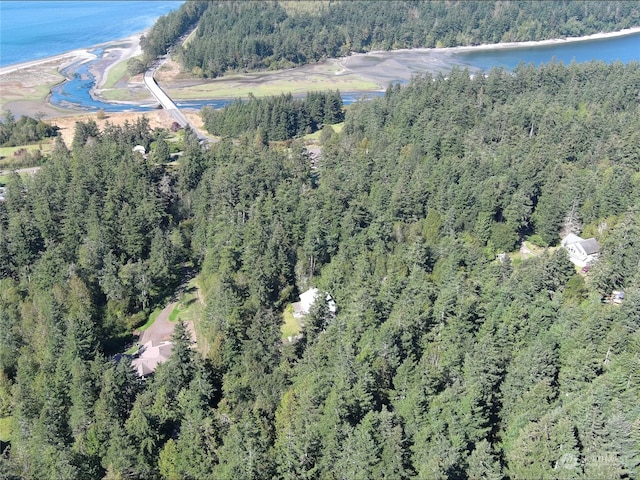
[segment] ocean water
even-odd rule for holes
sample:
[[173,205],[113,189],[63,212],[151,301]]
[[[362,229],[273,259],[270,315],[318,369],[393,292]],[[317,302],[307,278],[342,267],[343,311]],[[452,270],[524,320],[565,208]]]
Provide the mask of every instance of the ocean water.
[[[356,73],[365,74],[382,82],[405,83],[414,75],[429,72],[436,73],[440,71],[446,72],[455,65],[475,71],[487,71],[493,67],[512,69],[522,62],[537,65],[554,61],[568,64],[572,62],[601,61],[608,63],[617,62],[627,63],[640,60],[640,32],[622,36],[556,44],[487,50],[430,52],[426,54],[420,51],[379,52],[373,55],[352,57],[347,66]],[[101,109],[110,112],[129,110],[146,111],[149,107],[137,105],[109,104],[101,102],[91,96],[90,91],[93,85],[93,79],[86,64],[68,75],[71,80],[53,88],[50,100],[54,105],[94,110]],[[210,99],[201,101],[194,100],[176,103],[179,107],[199,109],[206,105],[219,109],[233,101],[229,99]],[[380,92],[342,92],[343,102],[348,105],[362,98],[380,95]],[[392,69],[387,65],[392,60],[396,66]]]
[[455,54],[456,60],[462,64],[487,71],[494,67],[502,67],[510,70],[514,68],[521,62],[537,65],[554,61],[563,63],[567,65],[572,62],[588,62],[594,60],[608,63],[621,62],[625,64],[634,61],[640,61],[640,33],[636,33],[617,37],[604,38],[531,47],[521,47],[505,49],[485,50],[479,50]]
[[2,0],[0,4],[0,67],[39,59],[77,49],[84,48],[133,35],[151,27],[157,18],[180,7],[184,0],[123,1],[117,0],[86,1],[68,0],[49,1],[45,0],[28,1]]
[[[102,0],[98,1],[62,0],[38,0],[32,1],[0,0],[0,66],[34,60],[127,37],[152,26],[157,18],[179,7],[185,0]],[[495,66],[513,70],[520,62],[538,64],[554,61],[566,63],[596,60],[609,63],[619,61],[626,63],[640,60],[640,33],[616,37],[548,45],[462,52],[433,52],[425,54],[418,51],[388,52],[351,58],[348,66],[356,72],[376,78],[382,83],[397,82],[404,83],[417,73],[445,71],[456,65],[468,68],[472,71],[486,71]],[[88,64],[68,69],[65,73],[70,80],[53,88],[50,101],[55,105],[93,110],[102,109],[110,112],[128,110],[149,110],[146,106],[102,103],[90,95],[94,83]],[[231,99],[178,102],[181,107],[197,109],[207,104],[218,108],[227,104]],[[347,105],[361,97],[380,95],[379,91],[359,93],[343,93],[343,100]],[[389,60],[396,66],[389,69]]]

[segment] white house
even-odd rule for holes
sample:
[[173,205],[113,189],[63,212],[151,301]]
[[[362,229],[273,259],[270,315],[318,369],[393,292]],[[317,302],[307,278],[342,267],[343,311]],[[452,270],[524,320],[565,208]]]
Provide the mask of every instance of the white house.
[[[299,295],[300,299],[300,302],[296,302],[292,304],[294,312],[294,317],[299,319],[308,314],[315,303],[320,294],[318,288],[312,288]],[[327,292],[325,298],[327,302],[328,310],[332,313],[336,313],[336,304],[332,297]]]
[[580,267],[591,265],[598,260],[600,249],[600,245],[595,238],[584,239],[572,233],[564,238],[561,242],[561,246],[567,250],[571,262]]
[[146,154],[146,150],[144,146],[140,145],[136,145],[132,149],[134,153],[139,153],[144,156]]

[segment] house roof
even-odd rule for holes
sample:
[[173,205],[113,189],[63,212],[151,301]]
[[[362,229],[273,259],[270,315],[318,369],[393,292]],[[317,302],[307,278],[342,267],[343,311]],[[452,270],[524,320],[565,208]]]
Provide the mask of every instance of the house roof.
[[292,304],[294,316],[302,316],[306,314],[305,310],[303,309],[302,302],[296,302]]
[[[308,314],[318,298],[322,298],[318,289],[316,288],[312,288],[299,295],[300,298],[300,302],[296,302],[292,304],[294,314],[298,319]],[[336,304],[332,297],[327,292],[325,297],[328,309],[331,313],[336,313]]]
[[562,239],[561,244],[564,248],[564,246],[584,241],[584,239],[583,239],[577,235],[572,233],[571,233],[566,236],[566,237]]
[[564,247],[574,244],[579,244],[582,249],[584,250],[585,254],[590,255],[600,252],[600,245],[595,238],[584,239],[572,233],[571,233],[562,240],[561,245]]
[[588,238],[590,239],[582,240],[580,244],[584,250],[587,255],[591,255],[599,252],[600,250],[600,246],[596,239],[594,238]]
[[305,314],[308,314],[315,302],[319,292],[317,288],[312,288],[299,295],[300,299],[301,308],[302,308]]
[[139,376],[146,376],[154,372],[158,365],[168,360],[172,351],[172,342],[159,342],[149,341],[142,346],[140,350],[140,355],[132,361],[132,365],[136,368]]

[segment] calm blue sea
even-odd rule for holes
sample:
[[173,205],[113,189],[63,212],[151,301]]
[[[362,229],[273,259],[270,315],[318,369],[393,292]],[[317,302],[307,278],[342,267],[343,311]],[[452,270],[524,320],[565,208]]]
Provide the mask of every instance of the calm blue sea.
[[[40,0],[32,1],[0,0],[0,66],[4,66],[38,59],[80,48],[86,48],[132,35],[152,26],[157,18],[179,7],[184,0],[105,0],[97,1],[61,0],[54,1]],[[523,62],[537,65],[555,60],[567,64],[573,61],[581,62],[595,60],[610,62],[620,61],[624,63],[640,60],[640,33],[612,38],[543,46],[447,53],[443,53],[442,64],[448,66],[459,65],[474,70],[486,71],[495,66],[511,69]],[[70,67],[69,81],[54,88],[50,100],[55,105],[80,107],[90,110],[102,109],[106,111],[147,110],[139,105],[120,105],[103,103],[91,97],[90,92],[93,85],[93,79],[88,69],[89,65],[85,64],[77,71]],[[420,54],[395,52],[393,57],[415,74],[429,72],[429,67],[420,59]],[[218,107],[228,104],[229,100],[184,102],[181,106],[199,108],[206,104]],[[361,94],[343,93],[344,103],[351,103],[363,95],[379,95],[378,91]],[[380,70],[375,63],[383,60],[372,57],[360,57],[361,62],[374,62],[371,66],[379,76]],[[388,81],[407,81],[401,78],[389,78]]]
[[521,62],[537,65],[553,61],[561,62],[566,65],[572,62],[586,62],[594,60],[610,63],[619,61],[625,64],[634,61],[640,61],[640,33],[616,37],[606,38],[531,47],[520,47],[516,48],[472,51],[455,55],[456,60],[462,64],[488,71],[493,67],[502,67],[508,69],[513,69]]
[[183,1],[170,0],[124,1],[115,0],[101,1],[78,1],[70,0],[48,1],[44,0],[30,1],[1,0],[0,5],[0,67],[38,59],[130,36],[151,27],[157,18],[179,7]]

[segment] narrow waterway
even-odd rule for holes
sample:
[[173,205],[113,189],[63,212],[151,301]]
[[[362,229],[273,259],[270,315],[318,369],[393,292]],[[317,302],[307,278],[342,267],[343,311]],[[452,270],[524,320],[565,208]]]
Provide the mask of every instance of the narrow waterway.
[[[417,74],[446,72],[455,66],[467,68],[472,72],[485,72],[494,67],[512,69],[521,63],[537,65],[554,61],[563,63],[597,61],[627,63],[640,60],[640,32],[621,36],[547,45],[523,46],[491,49],[429,50],[425,49],[390,52],[378,52],[348,57],[343,62],[350,72],[355,73],[383,85],[396,82],[404,83]],[[54,88],[50,98],[51,103],[57,106],[94,111],[102,109],[108,112],[129,111],[147,111],[157,107],[153,105],[142,106],[137,104],[103,102],[90,95],[96,81],[90,71],[92,62],[68,67],[63,73],[69,80]],[[228,99],[208,99],[210,100],[177,102],[178,107],[199,109],[206,105],[220,109],[234,100]],[[341,95],[346,106],[364,97],[379,96],[381,92],[346,92]],[[99,57],[102,52],[94,51]]]

